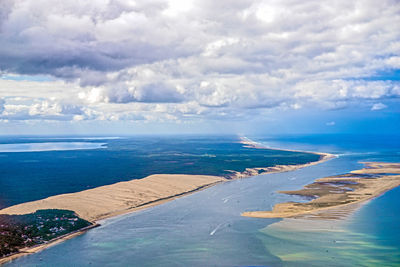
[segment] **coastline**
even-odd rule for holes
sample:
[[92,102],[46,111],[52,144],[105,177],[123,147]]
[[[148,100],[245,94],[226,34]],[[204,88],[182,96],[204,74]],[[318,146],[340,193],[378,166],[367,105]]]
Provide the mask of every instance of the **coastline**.
[[78,230],[58,237],[43,244],[36,245],[31,247],[22,248],[20,251],[7,256],[2,258],[0,258],[0,265],[2,265],[8,262],[18,258],[24,256],[36,253],[41,251],[45,249],[58,244],[75,237],[83,234],[91,229],[101,226],[97,223]]
[[5,208],[0,210],[0,214],[19,215],[32,213],[37,210],[46,209],[72,210],[81,218],[93,223],[99,220],[126,213],[133,209],[153,205],[156,203],[172,199],[207,187],[227,180],[225,178],[217,176],[195,175],[187,175],[155,174],[141,179],[136,179],[98,187],[78,192],[58,195],[35,201],[27,202]]
[[[320,160],[311,162],[305,164],[287,165],[276,165],[272,167],[268,167],[246,168],[246,170],[242,172],[238,172],[232,171],[232,179],[238,179],[245,178],[257,175],[264,174],[283,172],[287,172],[292,171],[310,166],[316,165],[337,157],[337,155],[332,154],[328,153],[308,151],[292,150],[287,149],[271,148],[262,145],[246,137],[240,137],[240,143],[247,147],[259,149],[264,149],[282,151],[298,152],[315,154],[320,156]],[[260,173],[261,169],[264,172]]]
[[[254,211],[242,213],[242,216],[260,218],[300,218],[306,216],[310,216],[321,219],[328,219],[333,215],[329,215],[329,211],[336,209],[344,209],[348,207],[353,207],[364,203],[383,194],[388,191],[400,185],[400,163],[362,162],[366,165],[363,169],[355,170],[350,173],[317,179],[312,184],[306,185],[303,189],[291,191],[280,191],[280,193],[315,198],[310,201],[303,203],[291,202],[279,203],[275,205],[271,211]],[[328,210],[328,214],[323,213]]]
[[[0,214],[25,214],[34,212],[40,209],[66,209],[75,211],[80,217],[94,223],[90,227],[73,232],[33,247],[24,248],[19,252],[0,259],[0,265],[16,258],[38,252],[49,247],[82,234],[95,227],[99,226],[97,221],[137,211],[158,205],[189,194],[202,190],[220,183],[235,179],[240,179],[262,174],[292,171],[309,166],[321,163],[337,156],[327,153],[290,150],[264,147],[249,139],[241,139],[240,143],[246,146],[259,149],[280,150],[287,151],[313,153],[321,156],[319,160],[305,164],[291,165],[277,165],[273,167],[246,168],[243,172],[232,172],[228,179],[218,176],[167,174],[157,174],[148,176],[144,178],[99,187],[74,193],[58,195],[41,200],[23,203],[0,210]],[[141,183],[142,191],[135,190],[128,192],[131,198],[132,193],[139,195],[143,199],[126,201],[125,197],[127,192],[126,188]],[[104,206],[104,197],[126,203],[114,210]],[[97,210],[91,206],[90,202],[104,207],[106,211],[92,213]],[[182,182],[186,182],[186,188],[177,190],[177,186],[182,184]],[[163,189],[158,192],[153,188],[154,186]],[[166,190],[164,185],[170,185],[170,188]],[[80,211],[80,207],[90,204],[83,209]],[[149,194],[147,198],[142,195]],[[170,182],[175,179],[175,184]],[[261,174],[258,170],[264,170]],[[78,203],[79,205],[73,206]]]
[[319,152],[303,150],[299,150],[279,148],[274,148],[266,146],[265,146],[246,137],[242,137],[244,136],[240,137],[240,143],[248,147],[251,147],[261,149],[277,150],[282,151],[296,152],[307,153],[316,154],[321,156],[324,157],[333,158],[338,156],[330,153],[323,152]]
[[[183,196],[189,195],[198,191],[202,190],[228,180],[221,177],[215,177],[223,180],[200,186],[192,190],[180,193],[163,198],[157,199],[143,203],[137,206],[135,206],[122,210],[115,211],[106,215],[100,216],[95,219],[90,221],[92,225],[64,235],[51,240],[43,244],[36,245],[32,247],[23,248],[18,252],[12,254],[2,258],[0,258],[0,265],[4,264],[15,259],[31,254],[39,252],[54,245],[56,245],[70,239],[83,234],[92,229],[101,226],[98,221],[114,217],[131,213],[156,206],[167,202]],[[21,214],[32,213],[30,212],[25,212],[21,209],[20,213],[13,213],[16,214]],[[0,214],[9,214],[7,213],[3,213],[7,208],[0,210]],[[58,195],[53,197],[61,196],[60,197],[70,194],[66,194],[62,195]],[[8,208],[15,207],[16,206],[12,206]],[[41,209],[47,209],[45,208],[38,208]],[[131,181],[137,181],[136,179]],[[22,205],[27,203],[22,203]],[[149,177],[145,177],[144,179]]]

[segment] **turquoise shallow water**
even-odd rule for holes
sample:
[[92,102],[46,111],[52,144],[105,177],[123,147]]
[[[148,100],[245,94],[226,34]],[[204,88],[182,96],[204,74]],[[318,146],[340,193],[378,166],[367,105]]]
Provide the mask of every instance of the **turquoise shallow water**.
[[[340,220],[321,221],[299,220],[284,219],[287,224],[280,223],[268,226],[261,230],[259,237],[270,248],[270,252],[281,259],[283,266],[400,266],[400,205],[400,187],[393,189],[378,197],[362,205],[357,209],[350,209],[352,212],[345,212],[341,208],[334,212],[340,212],[348,216]],[[399,151],[399,139],[394,136],[377,137],[373,136],[362,136],[357,139],[352,139],[348,136],[337,139],[341,142],[333,143],[327,142],[326,136],[313,139],[307,136],[297,138],[289,137],[277,141],[264,139],[268,144],[314,150],[323,149],[336,153],[342,158],[346,158],[350,161],[375,161],[400,162]],[[317,142],[309,142],[313,140]]]
[[92,230],[83,235],[50,248],[36,254],[17,259],[5,266],[210,266],[398,266],[399,262],[400,240],[399,236],[400,214],[398,205],[400,198],[400,189],[395,189],[371,201],[345,219],[332,224],[324,229],[310,232],[301,229],[288,231],[274,228],[278,219],[259,219],[240,217],[241,212],[251,210],[268,210],[277,202],[301,199],[276,193],[277,190],[295,189],[311,182],[316,178],[343,173],[362,167],[359,161],[370,160],[395,161],[399,162],[399,152],[398,139],[385,140],[384,144],[374,143],[361,138],[348,143],[336,139],[334,143],[321,137],[308,138],[304,141],[300,138],[293,142],[283,139],[267,140],[269,144],[313,150],[331,151],[340,154],[340,157],[321,164],[292,172],[264,175],[222,184],[153,208],[103,221],[101,227]]
[[[259,237],[272,254],[280,258],[283,266],[400,266],[400,232],[399,227],[400,219],[398,218],[400,210],[398,204],[400,192],[400,188],[396,188],[367,203],[344,220],[336,221],[311,221],[305,220],[299,224],[297,228],[293,229],[282,228],[280,224],[270,225],[261,230]],[[287,220],[289,224],[295,220]]]

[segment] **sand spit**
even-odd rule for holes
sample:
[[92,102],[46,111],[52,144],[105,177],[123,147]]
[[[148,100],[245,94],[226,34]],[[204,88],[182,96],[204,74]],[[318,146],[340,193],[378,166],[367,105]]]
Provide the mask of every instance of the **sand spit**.
[[320,155],[322,158],[329,159],[337,157],[336,155],[328,153],[320,152],[309,151],[299,150],[285,149],[277,148],[273,148],[265,146],[246,137],[240,137],[240,143],[244,145],[246,147],[262,149],[274,150],[283,151],[297,152],[306,153],[310,153]]
[[333,158],[336,156],[328,154],[326,155],[321,155],[321,158],[317,161],[312,162],[304,164],[290,165],[276,165],[272,167],[268,167],[260,168],[262,167],[254,168],[246,168],[244,172],[230,171],[231,173],[232,174],[228,177],[231,179],[239,179],[246,178],[257,175],[270,173],[287,172],[296,170],[302,168],[318,164]]
[[324,220],[332,217],[329,212],[332,208],[343,208],[348,206],[357,204],[378,196],[391,189],[400,185],[400,163],[364,162],[365,168],[347,174],[322,178],[317,180],[313,183],[306,186],[303,189],[294,191],[281,191],[280,193],[310,197],[314,199],[306,203],[289,202],[276,204],[272,211],[261,211],[245,212],[242,216],[264,218],[287,218],[300,216],[313,215],[315,217],[322,216]]
[[129,212],[136,208],[143,208],[153,204],[157,201],[169,200],[178,196],[227,180],[221,177],[197,175],[179,175],[157,174],[141,179],[137,179],[99,187],[75,193],[57,195],[41,200],[24,203],[0,210],[0,214],[25,214],[32,213],[40,209],[58,209],[73,210],[82,218],[91,222],[121,214]]
[[259,149],[263,149],[284,151],[299,152],[306,153],[310,153],[320,155],[320,160],[304,164],[290,165],[276,165],[272,167],[267,167],[247,168],[242,172],[233,171],[229,170],[232,174],[230,176],[231,179],[239,179],[262,174],[271,173],[284,172],[293,171],[302,168],[318,164],[324,162],[333,158],[337,157],[336,155],[328,153],[317,152],[280,149],[266,147],[246,137],[240,137],[240,143],[246,147]]

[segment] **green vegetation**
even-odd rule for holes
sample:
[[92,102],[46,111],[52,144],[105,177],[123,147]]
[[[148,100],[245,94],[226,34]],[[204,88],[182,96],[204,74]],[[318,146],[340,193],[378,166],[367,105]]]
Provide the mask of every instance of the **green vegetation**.
[[78,217],[73,211],[50,209],[48,210],[39,210],[32,214],[20,215],[0,215],[0,257],[2,257],[19,251],[20,248],[42,244],[48,241],[91,225],[91,223]]

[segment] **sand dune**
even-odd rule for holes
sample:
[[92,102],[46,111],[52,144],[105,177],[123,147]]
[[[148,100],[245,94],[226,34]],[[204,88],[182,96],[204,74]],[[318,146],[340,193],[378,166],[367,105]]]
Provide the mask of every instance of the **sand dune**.
[[25,214],[32,213],[39,209],[60,209],[73,210],[82,218],[90,221],[94,221],[124,213],[131,211],[136,208],[147,206],[176,197],[226,180],[225,178],[215,176],[193,175],[181,175],[155,174],[142,179],[137,179],[99,187],[75,193],[65,194],[53,196],[42,200],[24,203],[0,210],[0,214]]

